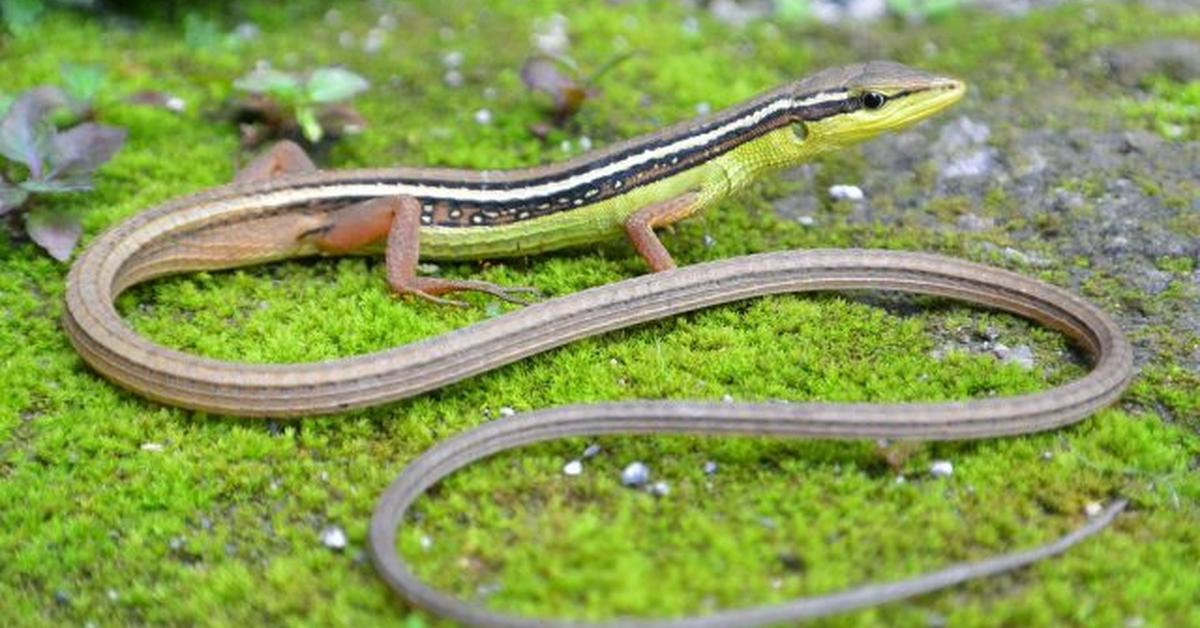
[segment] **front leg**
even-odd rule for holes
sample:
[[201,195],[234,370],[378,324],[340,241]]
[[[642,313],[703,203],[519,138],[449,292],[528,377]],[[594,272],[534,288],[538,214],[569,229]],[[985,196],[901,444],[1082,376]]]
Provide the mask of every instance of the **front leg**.
[[653,228],[672,224],[688,216],[695,212],[699,197],[697,192],[692,191],[645,207],[635,212],[626,219],[624,226],[626,234],[636,250],[645,260],[654,273],[677,268],[670,254],[654,232]]
[[515,295],[536,293],[536,289],[524,287],[506,287],[483,281],[446,279],[416,276],[419,257],[421,203],[411,196],[393,196],[373,199],[355,204],[336,213],[335,220],[320,233],[315,242],[321,250],[330,253],[349,253],[376,242],[386,237],[385,257],[389,284],[397,294],[408,294],[441,304],[464,306],[464,302],[440,297],[451,292],[473,291],[486,293],[506,301],[519,304],[528,303]]

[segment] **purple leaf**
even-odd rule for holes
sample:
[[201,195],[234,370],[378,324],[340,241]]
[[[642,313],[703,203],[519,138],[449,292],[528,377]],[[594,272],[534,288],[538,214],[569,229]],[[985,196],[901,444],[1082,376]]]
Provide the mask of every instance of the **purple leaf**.
[[54,109],[67,105],[70,101],[61,89],[54,87],[40,87],[26,91],[12,104],[4,118],[0,122],[0,153],[11,160],[25,164],[34,178],[41,178],[43,171],[43,164],[54,130],[52,123],[47,119],[47,114]]
[[43,211],[33,211],[26,214],[26,229],[30,237],[53,257],[58,260],[64,262],[68,260],[80,237],[82,229],[78,218],[65,212]]
[[112,158],[124,144],[127,132],[123,129],[91,123],[84,123],[56,135],[51,139],[49,159],[52,168],[46,179],[62,179],[73,182],[81,179],[86,180],[94,170]]
[[22,205],[28,197],[28,192],[18,187],[11,186],[8,182],[0,178],[0,217]]
[[588,97],[587,90],[572,77],[564,73],[560,68],[560,63],[548,57],[532,57],[522,67],[520,74],[523,82],[531,91],[539,91],[549,95],[553,100],[553,111],[556,116],[564,119],[574,114]]

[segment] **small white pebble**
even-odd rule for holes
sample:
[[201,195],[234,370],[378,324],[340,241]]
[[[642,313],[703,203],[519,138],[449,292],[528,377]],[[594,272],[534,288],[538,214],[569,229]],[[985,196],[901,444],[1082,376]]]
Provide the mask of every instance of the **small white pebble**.
[[140,449],[147,452],[158,453],[164,451],[164,447],[162,444],[153,442],[148,442],[141,445]]
[[252,22],[242,22],[237,25],[234,30],[233,33],[236,38],[246,41],[257,39],[261,32],[258,26]]
[[583,458],[587,459],[594,457],[600,453],[601,447],[597,444],[593,443],[586,447],[583,453]]
[[644,485],[648,481],[650,472],[647,466],[641,462],[633,462],[624,469],[621,474],[621,481],[624,486],[637,487]]
[[446,71],[443,77],[443,81],[447,86],[456,88],[463,86],[464,80],[462,73],[455,69]]
[[500,408],[499,412],[500,416],[505,417],[510,417],[515,416],[516,412],[513,408],[505,406]]
[[796,219],[799,224],[806,227],[815,225],[815,220],[813,216],[805,215],[804,216],[800,216]]
[[593,146],[592,140],[587,136],[581,136],[578,141],[578,144],[581,150],[586,151],[591,150]]
[[474,114],[474,118],[475,122],[482,125],[486,125],[492,123],[492,114],[489,109],[478,109]]
[[706,461],[703,466],[703,472],[707,475],[712,475],[716,473],[718,466],[714,461]]
[[1051,451],[1047,450],[1041,453],[1041,459],[1044,461],[1049,461],[1053,459],[1053,454]]
[[904,475],[898,475],[895,479],[895,484],[904,484],[906,483],[906,479]]
[[696,105],[695,110],[698,115],[705,115],[711,112],[711,107],[710,103],[706,102],[701,102]]
[[668,483],[664,481],[657,481],[650,488],[650,493],[658,497],[664,497],[670,494],[670,487]]
[[1098,502],[1090,502],[1085,505],[1085,514],[1089,517],[1095,517],[1101,514],[1103,510],[1103,506]]
[[709,234],[704,234],[703,239],[703,243],[705,247],[710,248],[716,245],[716,239]]
[[732,403],[734,400],[733,396],[729,394],[725,394],[722,398],[722,401],[726,403]]
[[177,96],[168,96],[163,103],[163,106],[168,110],[177,113],[183,113],[186,109],[186,101]]
[[418,265],[417,269],[420,273],[430,275],[438,274],[440,272],[440,268],[437,264],[429,263],[422,263]]
[[338,526],[329,526],[320,532],[320,541],[326,547],[338,551],[343,550],[347,544],[347,539],[343,530]]
[[115,589],[107,589],[106,594],[107,598],[112,602],[117,602],[120,598],[119,593]]
[[948,477],[952,475],[953,471],[953,466],[950,461],[942,460],[932,462],[930,469],[930,473],[935,477]]
[[420,547],[424,550],[428,550],[432,548],[433,544],[432,538],[427,535],[422,534],[419,538],[419,543]]
[[465,56],[459,51],[449,51],[443,55],[441,60],[444,67],[451,69],[460,67],[462,64]]
[[562,471],[564,475],[571,476],[577,476],[581,474],[583,470],[583,463],[579,460],[571,460],[563,466]]
[[369,30],[362,47],[365,53],[372,54],[379,52],[383,47],[386,42],[386,32],[378,28]]
[[834,185],[829,188],[829,193],[832,198],[836,200],[847,200],[858,201],[864,199],[864,192],[858,186],[852,185]]

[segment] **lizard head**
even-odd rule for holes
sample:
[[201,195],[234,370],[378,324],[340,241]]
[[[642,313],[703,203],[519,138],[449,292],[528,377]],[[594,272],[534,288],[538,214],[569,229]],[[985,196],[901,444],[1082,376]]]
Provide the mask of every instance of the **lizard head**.
[[962,81],[914,69],[891,61],[871,61],[822,71],[792,85],[790,90],[795,101],[795,129],[798,139],[820,138],[816,144],[823,148],[834,148],[865,140],[887,131],[901,129],[935,114],[957,102],[965,93],[965,85]]

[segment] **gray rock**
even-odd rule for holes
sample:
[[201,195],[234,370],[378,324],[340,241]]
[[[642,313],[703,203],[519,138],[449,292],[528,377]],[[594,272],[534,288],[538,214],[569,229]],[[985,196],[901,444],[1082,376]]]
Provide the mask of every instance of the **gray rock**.
[[640,487],[644,485],[648,482],[650,475],[649,468],[641,462],[633,462],[624,469],[621,474],[621,481],[623,485],[631,487]]
[[1153,76],[1163,75],[1177,82],[1187,82],[1200,79],[1200,41],[1181,39],[1169,39],[1144,42],[1133,46],[1105,51],[1102,55],[1112,76],[1122,84],[1131,87],[1141,85]]

